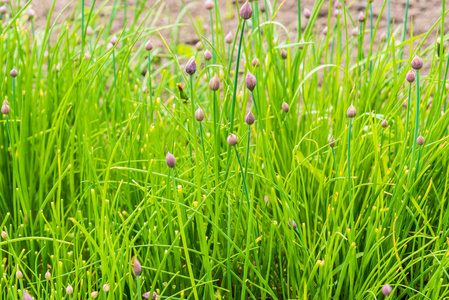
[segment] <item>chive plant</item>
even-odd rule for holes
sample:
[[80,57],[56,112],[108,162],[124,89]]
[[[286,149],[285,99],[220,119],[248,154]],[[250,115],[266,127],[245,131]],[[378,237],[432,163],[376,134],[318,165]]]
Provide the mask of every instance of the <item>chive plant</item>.
[[[446,109],[449,58],[444,29],[446,4],[428,8],[442,11],[439,19],[429,20],[427,28],[413,28],[406,4],[400,42],[397,46],[390,22],[389,2],[369,1],[364,12],[344,1],[329,2],[317,0],[311,8],[299,0],[292,6],[298,22],[291,26],[284,17],[288,1],[265,0],[225,4],[219,0],[183,1],[175,15],[169,1],[111,1],[65,7],[70,19],[58,10],[59,1],[53,0],[45,13],[31,11],[31,0],[19,7],[14,0],[1,6],[0,58],[2,62],[0,138],[0,299],[314,299],[446,299],[449,295],[447,274],[449,225],[447,170],[449,114]],[[383,33],[388,34],[387,41],[379,41]],[[186,38],[196,32],[194,41]]]

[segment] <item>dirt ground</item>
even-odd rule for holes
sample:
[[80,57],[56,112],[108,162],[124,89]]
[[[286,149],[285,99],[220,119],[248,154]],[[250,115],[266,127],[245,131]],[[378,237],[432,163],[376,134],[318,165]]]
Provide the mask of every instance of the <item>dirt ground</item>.
[[[409,24],[411,19],[413,21],[414,35],[420,34],[429,30],[441,15],[442,3],[440,0],[409,0]],[[208,13],[203,7],[204,0],[163,0],[164,7],[163,12],[164,16],[161,17],[158,25],[166,25],[169,21],[169,15],[172,20],[177,16],[182,6],[188,6],[190,12],[194,19],[202,18],[208,23]],[[298,19],[297,16],[297,0],[286,0],[275,19],[291,30],[292,38],[296,37]],[[238,21],[236,5],[234,0],[219,0],[220,8],[222,15],[227,17],[223,18],[224,32],[235,31],[236,25]],[[400,31],[404,18],[406,0],[391,0],[391,16],[392,28]],[[53,0],[33,0],[32,5],[38,16],[37,23],[37,27],[45,24],[47,12]],[[181,35],[181,41],[190,44],[194,44],[198,39],[194,31],[191,27],[187,26],[182,28]],[[354,20],[360,11],[365,11],[367,1],[345,1],[349,7]],[[327,14],[330,0],[323,7],[320,12],[317,24],[319,31],[327,25]],[[376,22],[381,11],[384,1],[376,0],[373,3],[374,22]],[[387,12],[385,7],[381,20],[378,38],[386,31],[386,20]],[[123,10],[122,8],[116,17],[113,30],[117,30],[123,25]],[[56,0],[55,17],[70,1],[68,0]],[[71,15],[76,7],[79,11],[80,1],[75,1],[66,11],[65,17]],[[302,9],[307,8],[312,9],[315,1],[313,0],[301,0],[301,5]],[[128,0],[128,19],[132,19],[133,15],[132,9],[136,0]],[[109,20],[110,8],[101,13],[106,20]],[[258,4],[260,8],[264,8],[265,0],[258,0]],[[156,0],[149,0],[146,5],[148,8],[156,2]],[[448,15],[445,24],[446,31],[449,30],[449,17]],[[90,6],[92,0],[85,0],[85,5]],[[182,22],[191,23],[186,15]],[[105,1],[97,0],[97,7]],[[114,0],[109,0],[107,6],[110,7]],[[169,33],[166,31],[161,33],[168,37]],[[267,2],[273,4],[275,0],[267,0]],[[302,18],[304,28],[306,19]],[[331,22],[335,22],[335,18],[331,17]],[[278,5],[283,1],[277,0]],[[125,0],[118,0],[121,4]],[[410,32],[410,24],[408,26],[408,32]],[[100,19],[96,23],[102,23]],[[332,11],[336,10],[332,7]]]

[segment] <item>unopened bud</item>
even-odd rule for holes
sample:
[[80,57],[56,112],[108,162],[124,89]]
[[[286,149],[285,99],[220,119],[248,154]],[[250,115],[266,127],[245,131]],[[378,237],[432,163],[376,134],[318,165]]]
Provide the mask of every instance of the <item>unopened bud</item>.
[[231,134],[227,137],[227,141],[229,145],[234,146],[237,144],[238,140],[237,136],[233,134]]
[[249,71],[248,70],[247,75],[245,81],[246,87],[252,92],[254,89],[257,83],[256,77]]
[[347,111],[347,117],[351,119],[355,117],[356,115],[356,111],[355,107],[351,104]]
[[311,9],[306,8],[303,10],[303,14],[306,19],[310,18],[310,17],[312,13],[310,10]]
[[208,50],[206,50],[204,54],[204,57],[206,61],[210,61],[212,58],[212,53]]
[[382,127],[384,128],[388,127],[388,123],[387,120],[383,120],[381,124]]
[[285,113],[289,113],[288,112],[290,109],[289,105],[287,104],[289,103],[283,102],[282,107],[282,109]]
[[168,152],[166,156],[166,163],[169,168],[174,168],[175,166],[176,160],[174,156],[174,155],[169,152]]
[[200,106],[196,111],[195,114],[195,119],[200,122],[202,122],[204,119],[204,113],[202,109],[201,108]]
[[216,73],[215,76],[210,80],[209,85],[210,90],[215,91],[217,91],[220,87],[220,81]]
[[14,78],[18,76],[18,71],[14,68],[13,68],[10,73],[10,76]]
[[214,1],[212,0],[206,0],[204,4],[204,5],[207,10],[212,10],[214,7]]
[[225,37],[225,41],[227,44],[231,44],[233,41],[233,36],[231,30]]
[[412,70],[410,70],[406,75],[406,79],[409,83],[413,83],[415,81],[416,75],[415,77],[415,72]]
[[252,10],[251,5],[247,2],[240,8],[240,12],[239,13],[241,18],[246,20],[251,18],[252,14]]
[[188,74],[192,76],[196,71],[197,69],[196,60],[195,62],[195,57],[191,57],[189,61],[187,63],[185,69]]
[[421,146],[425,143],[425,139],[421,136],[420,135],[417,139],[417,143],[420,147]]
[[360,12],[358,16],[358,21],[360,22],[364,22],[365,20],[365,16],[363,12]]
[[145,45],[145,50],[147,51],[151,51],[153,49],[153,45],[151,41],[149,40]]
[[414,56],[416,57],[412,60],[411,65],[411,67],[416,70],[420,70],[423,66],[423,62],[421,58],[417,56]]
[[247,115],[245,119],[245,122],[249,125],[250,125],[254,124],[255,120],[255,118],[251,111],[247,114]]

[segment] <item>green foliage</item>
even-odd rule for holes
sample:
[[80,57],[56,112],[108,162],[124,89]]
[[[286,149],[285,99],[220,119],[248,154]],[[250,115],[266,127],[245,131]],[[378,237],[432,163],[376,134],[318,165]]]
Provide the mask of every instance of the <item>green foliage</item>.
[[[1,28],[0,45],[0,89],[2,99],[8,100],[11,111],[0,119],[0,260],[0,299],[23,299],[23,288],[36,299],[67,299],[66,286],[73,286],[72,299],[92,298],[96,290],[102,299],[138,299],[142,293],[155,291],[163,299],[382,299],[382,285],[389,283],[393,289],[391,299],[442,299],[449,297],[448,206],[449,177],[448,112],[446,108],[449,58],[444,48],[444,14],[422,35],[401,35],[403,28],[389,34],[390,39],[376,43],[380,21],[357,23],[354,12],[343,6],[337,18],[331,17],[333,8],[329,8],[327,35],[315,23],[325,0],[316,0],[311,15],[301,33],[290,32],[279,20],[284,1],[253,1],[251,22],[239,20],[232,45],[225,44],[219,1],[215,0],[215,8],[194,22],[188,12],[195,4],[182,5],[178,18],[170,14],[171,25],[157,27],[158,21],[169,8],[160,0],[149,7],[142,1],[122,7],[119,1],[102,2],[97,9],[76,7],[69,22],[53,15],[55,0],[50,8],[46,27],[32,27],[32,23],[14,3]],[[213,60],[206,62],[203,53],[181,43],[183,30],[195,30],[204,47],[213,53]],[[108,48],[115,14],[126,7],[129,25],[117,32],[118,44]],[[411,86],[405,79],[415,54],[423,58],[424,66]],[[193,77],[185,74],[184,65],[195,54],[198,68]],[[253,93],[244,86],[248,70],[258,78]],[[217,73],[220,79],[220,89],[213,93],[207,83]],[[111,9],[113,15],[102,29],[101,9]],[[138,279],[133,272],[134,257],[140,261],[143,271]],[[168,151],[176,157],[176,166],[170,170],[165,160]],[[350,122],[345,113],[352,103],[358,113]],[[200,106],[205,114],[204,122],[195,121],[194,114]],[[247,125],[244,118],[250,110],[256,118],[254,125]],[[239,138],[236,146],[229,145],[226,138],[233,133]],[[146,53],[144,45],[150,38],[156,47]],[[91,37],[81,30],[89,25],[95,29]],[[416,134],[426,138],[423,146],[416,145]],[[223,13],[239,16],[233,5]],[[192,24],[181,23],[181,16],[190,17]],[[16,67],[19,76],[12,78],[9,74]],[[258,67],[251,65],[254,58],[261,60]],[[284,101],[291,107],[286,113],[282,108]],[[203,31],[204,22],[215,31]],[[109,292],[102,291],[103,284],[110,284]],[[335,137],[335,147],[330,147],[329,138]],[[48,281],[43,276],[48,270],[52,276]],[[382,121],[387,119],[389,126],[382,129]],[[281,50],[287,51],[287,59],[282,59]],[[354,25],[359,35],[351,36]],[[15,275],[20,269],[23,279]]]

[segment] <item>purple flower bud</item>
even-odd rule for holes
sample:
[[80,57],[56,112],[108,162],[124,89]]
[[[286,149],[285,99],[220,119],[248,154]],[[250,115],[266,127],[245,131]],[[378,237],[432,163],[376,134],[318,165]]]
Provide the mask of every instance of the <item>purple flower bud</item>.
[[360,22],[364,22],[365,20],[365,16],[363,12],[360,12],[358,16],[358,21]]
[[306,8],[303,10],[303,14],[306,19],[310,18],[310,17],[312,13],[310,10],[311,9]]
[[323,35],[327,35],[328,27],[327,26],[323,28],[322,33]]
[[151,41],[149,40],[145,45],[145,50],[147,51],[151,51],[153,49],[153,45]]
[[23,278],[23,274],[19,269],[18,271],[17,269],[16,274],[17,279],[22,279]]
[[89,60],[91,57],[91,55],[87,50],[84,55],[84,59]]
[[288,104],[289,103],[283,102],[282,107],[282,109],[285,113],[289,113],[288,112],[290,108]]
[[200,106],[196,111],[195,114],[195,119],[200,122],[202,122],[204,119],[204,113],[202,109],[201,108]]
[[33,299],[31,295],[25,291],[23,295],[23,300],[32,300]]
[[246,87],[252,92],[254,89],[257,83],[257,81],[254,75],[249,71],[248,70],[247,75],[245,81]]
[[4,4],[3,6],[0,6],[0,14],[6,14],[7,12],[7,8]]
[[201,41],[198,41],[195,46],[196,50],[198,51],[202,51],[203,49],[203,43],[202,45]]
[[411,70],[407,73],[406,78],[406,79],[409,83],[413,83],[414,82],[416,77],[415,76],[415,72],[412,70]]
[[281,55],[282,59],[285,59],[283,60],[287,59],[287,51],[285,49],[281,49]]
[[219,90],[220,86],[220,81],[216,73],[215,76],[210,80],[209,85],[210,90],[215,91]]
[[72,294],[74,289],[73,288],[70,284],[69,284],[66,289],[66,293],[70,295],[71,294]]
[[88,36],[92,36],[94,33],[93,28],[91,26],[87,26],[86,31],[86,35]]
[[104,284],[102,288],[104,292],[108,292],[110,289],[110,285],[106,283],[107,284]]
[[233,41],[233,36],[231,30],[225,37],[225,41],[227,44],[231,44]]
[[387,128],[388,127],[388,123],[387,120],[383,120],[381,124],[381,125],[383,128]]
[[297,226],[296,222],[289,219],[288,226],[289,229],[291,229],[291,223],[294,230],[298,229],[297,228]]
[[114,35],[111,39],[110,43],[113,45],[115,45],[118,41],[118,40],[117,36]]
[[48,270],[45,274],[45,278],[46,280],[50,280],[51,278],[51,274]]
[[353,28],[352,31],[352,36],[356,36],[360,33],[359,32],[358,28]]
[[382,288],[382,292],[385,297],[386,295],[386,297],[390,295],[393,289],[392,288],[389,284],[385,284]]
[[8,234],[4,231],[2,231],[1,234],[1,236],[3,239],[7,239],[8,238]]
[[32,18],[36,16],[36,11],[34,9],[30,8],[29,9],[27,12],[27,16],[30,18]]
[[233,134],[231,134],[227,137],[227,141],[229,145],[234,146],[237,144],[238,140],[237,136]]
[[1,108],[1,113],[5,115],[8,115],[10,112],[10,108],[9,104],[7,100],[6,99],[3,103],[2,107]]
[[18,72],[14,67],[10,72],[10,76],[14,78],[18,76]]
[[420,147],[421,146],[425,143],[425,139],[421,136],[420,135],[417,139],[417,143]]
[[210,61],[212,58],[212,53],[208,50],[206,50],[204,54],[204,57],[206,61]]
[[245,122],[249,125],[250,125],[254,124],[255,120],[255,118],[251,111],[247,114],[247,115],[245,119]]
[[169,168],[174,168],[175,166],[176,160],[174,156],[174,155],[169,152],[168,152],[166,156],[166,163]]
[[423,62],[421,58],[417,56],[414,56],[416,57],[412,60],[411,65],[411,67],[416,70],[420,70],[423,66]]
[[195,57],[191,57],[189,61],[187,63],[185,69],[188,74],[192,76],[196,71],[197,69],[196,60],[195,62]]
[[214,7],[214,1],[212,0],[206,0],[204,4],[204,7],[208,10],[212,10]]
[[329,141],[329,146],[332,148],[336,147],[335,146],[335,140],[332,136]]
[[334,11],[333,14],[334,17],[338,17],[339,13],[338,9]]
[[355,107],[351,104],[347,111],[347,117],[351,119],[355,117],[356,115],[356,111]]
[[[150,292],[147,292],[142,295],[142,299],[148,300],[150,296]],[[154,291],[152,296],[151,299],[152,300],[157,300],[157,293]]]
[[99,292],[95,291],[91,293],[91,298],[95,299],[98,295],[98,293]]
[[133,264],[132,268],[135,275],[136,276],[140,276],[142,272],[142,268],[140,263],[136,257],[133,262]]
[[341,7],[341,5],[339,1],[337,0],[338,1],[334,1],[334,8],[337,9],[340,7]]
[[240,12],[239,13],[241,18],[246,20],[251,18],[252,14],[252,10],[251,5],[247,2],[240,8]]
[[258,58],[254,58],[252,61],[253,68],[254,67],[258,67],[260,64],[260,60]]

